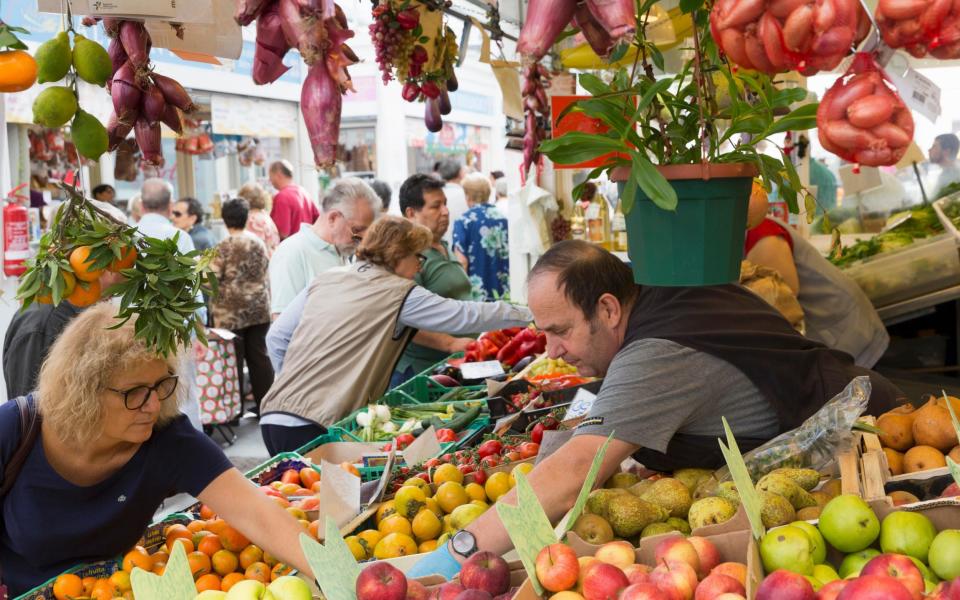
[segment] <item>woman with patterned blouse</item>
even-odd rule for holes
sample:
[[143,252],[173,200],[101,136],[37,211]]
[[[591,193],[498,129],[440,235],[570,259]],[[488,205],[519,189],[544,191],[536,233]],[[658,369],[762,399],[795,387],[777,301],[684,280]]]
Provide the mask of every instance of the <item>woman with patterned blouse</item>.
[[249,210],[247,201],[241,198],[235,198],[224,203],[221,211],[229,236],[217,245],[218,255],[213,264],[214,270],[219,282],[219,293],[211,305],[215,327],[227,328],[237,335],[238,370],[242,373],[244,359],[248,367],[254,399],[257,407],[274,381],[274,372],[267,353],[265,338],[270,325],[270,303],[267,250],[263,242],[244,228],[247,223]]
[[453,248],[458,259],[466,270],[472,285],[475,300],[498,300],[507,295],[509,282],[509,256],[507,219],[495,205],[489,204],[491,190],[488,178],[477,172],[466,177],[462,183],[469,209],[454,223],[453,236]]
[[238,190],[238,196],[248,202],[250,209],[245,229],[263,241],[266,247],[268,257],[271,257],[280,242],[279,232],[268,211],[271,200],[270,196],[262,186],[256,183],[247,183]]

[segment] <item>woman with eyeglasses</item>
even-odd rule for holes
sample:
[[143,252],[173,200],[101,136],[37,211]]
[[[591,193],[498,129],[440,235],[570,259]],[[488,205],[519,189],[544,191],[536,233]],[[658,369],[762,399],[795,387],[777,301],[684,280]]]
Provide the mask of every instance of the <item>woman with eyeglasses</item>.
[[[38,410],[39,432],[25,448],[28,454],[6,495],[0,498],[0,562],[3,582],[13,598],[78,564],[112,558],[132,549],[165,498],[184,491],[198,498],[257,545],[306,573],[311,573],[300,549],[299,536],[303,529],[295,519],[252,485],[229,461],[218,446],[193,427],[179,409],[180,395],[187,387],[178,377],[179,358],[160,358],[135,338],[133,320],[114,330],[116,307],[104,302],[87,310],[68,326],[53,347],[40,372],[37,390],[26,398]],[[7,470],[22,443],[31,441],[22,429],[19,403],[11,401],[0,405],[0,478]]]
[[433,234],[428,228],[399,217],[383,216],[370,227],[358,249],[355,264],[321,273],[301,292],[273,323],[267,337],[267,346],[277,377],[262,404],[260,424],[266,447],[272,454],[294,450],[326,432],[326,427],[379,398],[386,392],[392,372],[409,341],[419,329],[454,334],[461,334],[525,325],[533,319],[528,309],[501,302],[488,303],[456,300],[441,297],[416,284],[414,279],[426,259],[424,253],[433,243]]

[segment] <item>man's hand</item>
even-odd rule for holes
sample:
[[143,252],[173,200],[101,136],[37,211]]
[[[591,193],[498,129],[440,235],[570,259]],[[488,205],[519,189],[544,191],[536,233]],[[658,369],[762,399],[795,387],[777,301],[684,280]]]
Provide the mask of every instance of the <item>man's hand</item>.
[[471,338],[452,337],[447,350],[452,354],[462,352],[466,352],[468,345],[475,341]]

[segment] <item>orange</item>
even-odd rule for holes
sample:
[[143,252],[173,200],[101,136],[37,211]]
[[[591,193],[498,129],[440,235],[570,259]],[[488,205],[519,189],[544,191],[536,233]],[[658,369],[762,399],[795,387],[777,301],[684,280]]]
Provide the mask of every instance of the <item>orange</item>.
[[355,465],[349,462],[344,462],[339,466],[344,470],[353,474],[358,477],[360,477],[359,471]]
[[165,563],[169,561],[169,553],[165,550],[161,549],[150,556],[153,561],[153,565],[159,562]]
[[278,563],[271,569],[270,576],[270,580],[273,581],[282,576],[289,575],[292,573],[293,569],[289,566],[283,563]]
[[227,550],[219,550],[212,555],[211,564],[215,573],[224,576],[237,570],[239,566],[239,560],[235,554]]
[[84,595],[89,595],[95,585],[97,578],[90,576],[82,578],[83,585]]
[[10,93],[23,91],[29,88],[36,82],[38,69],[35,59],[29,54],[22,50],[0,51],[0,93]]
[[228,527],[226,523],[223,519],[215,518],[208,521],[206,529],[214,533],[215,534],[219,535]]
[[173,544],[178,543],[183,544],[185,552],[188,554],[194,552],[195,548],[192,542],[189,538],[173,538],[167,540],[167,548],[168,552],[172,552]]
[[131,581],[129,573],[121,570],[112,574],[109,579],[110,583],[117,589],[121,591],[126,591],[132,589]]
[[66,300],[76,307],[81,308],[89,306],[97,302],[101,296],[101,287],[98,279],[91,282],[81,283],[76,285],[72,293],[66,296]]
[[305,468],[301,469],[299,475],[304,488],[311,488],[315,482],[316,483],[320,481],[320,474],[315,470],[306,466]]
[[320,523],[318,519],[309,524],[308,529],[309,534],[315,539],[318,539],[318,531]]
[[128,246],[121,249],[121,258],[113,260],[108,267],[108,270],[112,272],[118,272],[133,267],[137,257],[137,252],[135,248]]
[[52,291],[45,285],[41,287],[41,290],[44,290],[44,293],[38,293],[35,298],[35,302],[43,304],[52,304]]
[[78,280],[92,282],[98,280],[104,269],[93,269],[93,263],[90,258],[91,250],[91,246],[78,246],[70,253],[69,262]]
[[271,571],[269,566],[263,562],[255,562],[246,568],[245,573],[246,579],[251,579],[260,581],[265,584],[270,583],[271,579]]
[[224,576],[221,582],[221,591],[227,592],[234,585],[239,582],[245,579],[244,575],[241,573],[231,573]]
[[161,576],[164,574],[166,566],[166,562],[156,562],[152,570],[153,573]]
[[250,544],[241,551],[239,555],[239,559],[240,567],[245,570],[251,565],[257,562],[262,561],[263,557],[263,551],[258,547],[256,545]]
[[208,506],[204,504],[205,505],[201,505],[200,511],[200,515],[201,519],[207,521],[211,520],[215,518],[215,514],[213,510]]
[[209,556],[212,556],[223,548],[220,539],[216,536],[211,534],[202,538],[197,545],[197,550]]
[[265,562],[268,566],[272,567],[278,564],[280,561],[275,557],[268,551],[263,551],[263,556],[262,561]]
[[210,573],[212,569],[210,557],[202,552],[196,551],[188,554],[187,557],[190,570],[195,580],[196,579],[203,575]]
[[78,597],[84,594],[83,580],[78,576],[74,574],[62,574],[56,578],[53,588],[54,597],[58,600],[66,600],[70,598]]
[[206,524],[204,521],[198,520],[194,520],[187,524],[187,529],[196,534],[200,532],[205,530]]
[[233,552],[241,552],[246,546],[250,545],[250,541],[241,533],[228,525],[219,534],[220,540],[224,548]]
[[195,583],[198,592],[209,590],[221,591],[221,578],[215,574],[205,574],[197,579]]
[[125,555],[122,561],[122,569],[129,573],[132,571],[135,566],[147,571],[151,570],[155,561],[146,551],[142,546],[137,546]]
[[90,596],[92,600],[111,600],[116,596],[121,596],[124,591],[115,589],[115,586],[107,579],[100,579],[95,583]]
[[378,527],[378,531],[384,535],[387,535],[391,533],[400,533],[411,536],[412,530],[411,524],[409,520],[399,515],[393,515],[383,520]]

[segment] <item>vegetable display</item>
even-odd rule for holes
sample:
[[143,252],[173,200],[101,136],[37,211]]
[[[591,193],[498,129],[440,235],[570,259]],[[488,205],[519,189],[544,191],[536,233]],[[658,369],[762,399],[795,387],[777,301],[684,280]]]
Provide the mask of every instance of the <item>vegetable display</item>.
[[870,166],[894,165],[901,159],[913,138],[914,122],[910,112],[871,54],[858,52],[850,68],[826,93],[817,111],[818,136],[825,149],[848,161]]
[[950,0],[880,0],[877,5],[876,14],[876,21],[884,42],[892,48],[902,48],[914,56],[922,59],[927,53],[941,59],[951,59],[960,57],[960,6]]
[[944,229],[932,207],[927,205],[906,212],[892,215],[888,218],[888,222],[893,222],[908,214],[912,217],[888,231],[877,235],[867,240],[860,240],[846,248],[838,249],[829,258],[833,264],[841,268],[883,252],[895,250],[909,245],[918,240],[942,233]]

